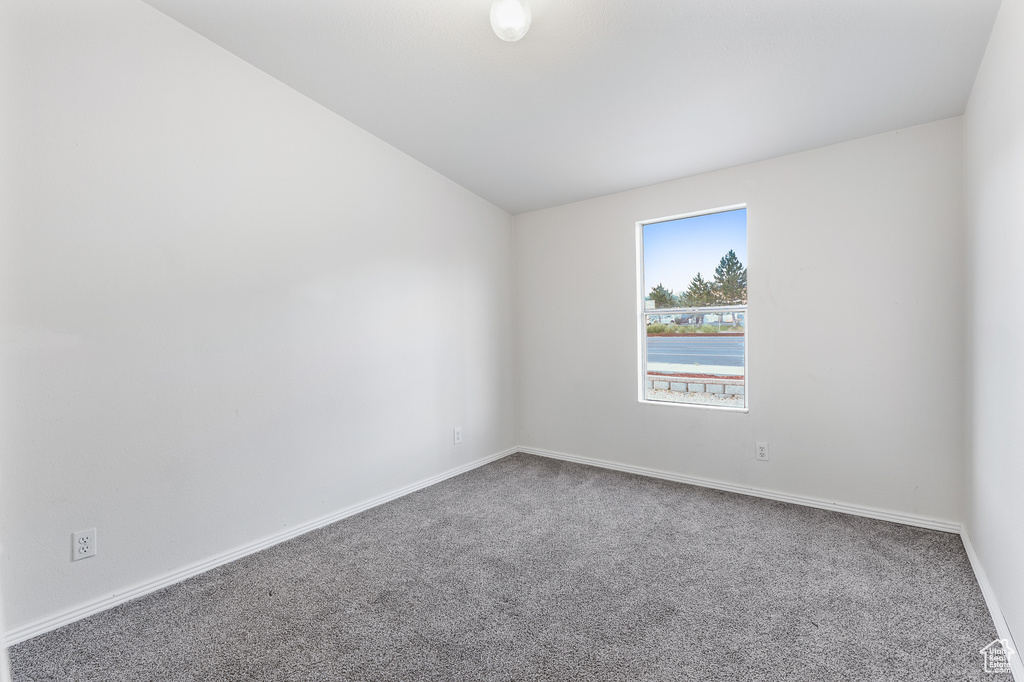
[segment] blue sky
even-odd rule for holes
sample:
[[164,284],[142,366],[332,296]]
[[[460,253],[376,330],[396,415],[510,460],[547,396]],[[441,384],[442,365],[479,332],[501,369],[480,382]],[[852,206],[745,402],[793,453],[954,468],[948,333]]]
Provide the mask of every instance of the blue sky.
[[686,290],[691,280],[699,272],[706,281],[714,280],[714,271],[723,256],[732,248],[743,265],[747,267],[746,222],[746,209],[734,210],[645,225],[643,233],[645,296],[659,283],[678,294]]

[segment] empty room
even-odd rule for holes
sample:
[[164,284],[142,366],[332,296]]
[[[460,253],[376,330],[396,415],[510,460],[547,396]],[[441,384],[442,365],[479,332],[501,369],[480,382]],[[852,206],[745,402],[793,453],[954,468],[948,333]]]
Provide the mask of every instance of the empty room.
[[1024,680],[1024,352],[1024,0],[447,0],[387,3],[364,0],[3,0],[0,20],[0,681],[752,680]]

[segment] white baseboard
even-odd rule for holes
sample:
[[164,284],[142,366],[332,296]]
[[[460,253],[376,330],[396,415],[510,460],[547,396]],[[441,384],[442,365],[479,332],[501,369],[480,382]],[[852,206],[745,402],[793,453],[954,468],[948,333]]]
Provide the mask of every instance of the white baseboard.
[[[11,682],[9,664],[7,653],[7,643],[5,630],[3,627],[2,613],[0,613],[0,682]],[[2,547],[0,547],[0,554],[2,554]],[[0,604],[2,604],[2,598],[0,598]]]
[[171,585],[332,523],[487,464],[519,451],[515,447],[474,461],[385,494],[335,512],[227,552],[164,574],[153,579],[133,586],[110,596],[90,601],[52,616],[3,632],[3,641],[10,646]]
[[1009,641],[1010,646],[1015,652],[1009,659],[1013,678],[1015,682],[1024,682],[1024,664],[1020,648],[1014,643],[1013,638],[996,600],[995,593],[965,527],[960,533],[966,552],[971,564],[1000,639],[1005,639]]
[[664,479],[709,488],[839,512],[935,530],[960,534],[961,524],[943,520],[808,497],[737,485],[709,479],[683,475],[675,473],[578,456],[570,454],[527,447],[520,447],[517,451],[545,457],[563,460],[655,478]]

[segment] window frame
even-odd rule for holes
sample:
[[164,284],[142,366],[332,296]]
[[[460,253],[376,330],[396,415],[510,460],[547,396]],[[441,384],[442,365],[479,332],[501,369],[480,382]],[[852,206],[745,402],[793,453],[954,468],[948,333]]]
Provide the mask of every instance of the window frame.
[[[645,299],[643,228],[647,225],[743,209],[747,209],[747,238],[749,234],[750,211],[746,203],[732,205],[657,218],[637,221],[635,225],[636,253],[636,294],[637,356],[638,402],[646,405],[669,406],[708,409],[736,413],[749,413],[751,400],[749,373],[750,309],[749,300],[744,318],[744,407],[736,407],[691,403],[651,400],[646,397],[647,365],[647,333]],[[747,259],[749,264],[749,251]]]

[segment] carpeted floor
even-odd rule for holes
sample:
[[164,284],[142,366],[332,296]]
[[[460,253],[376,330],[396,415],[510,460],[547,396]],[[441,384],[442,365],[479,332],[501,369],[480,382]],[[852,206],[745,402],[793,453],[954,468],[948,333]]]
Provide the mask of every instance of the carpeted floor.
[[10,652],[15,681],[397,681],[667,681],[918,680],[934,682],[1009,678],[983,673],[979,650],[997,636],[958,536],[518,454],[16,646]]

